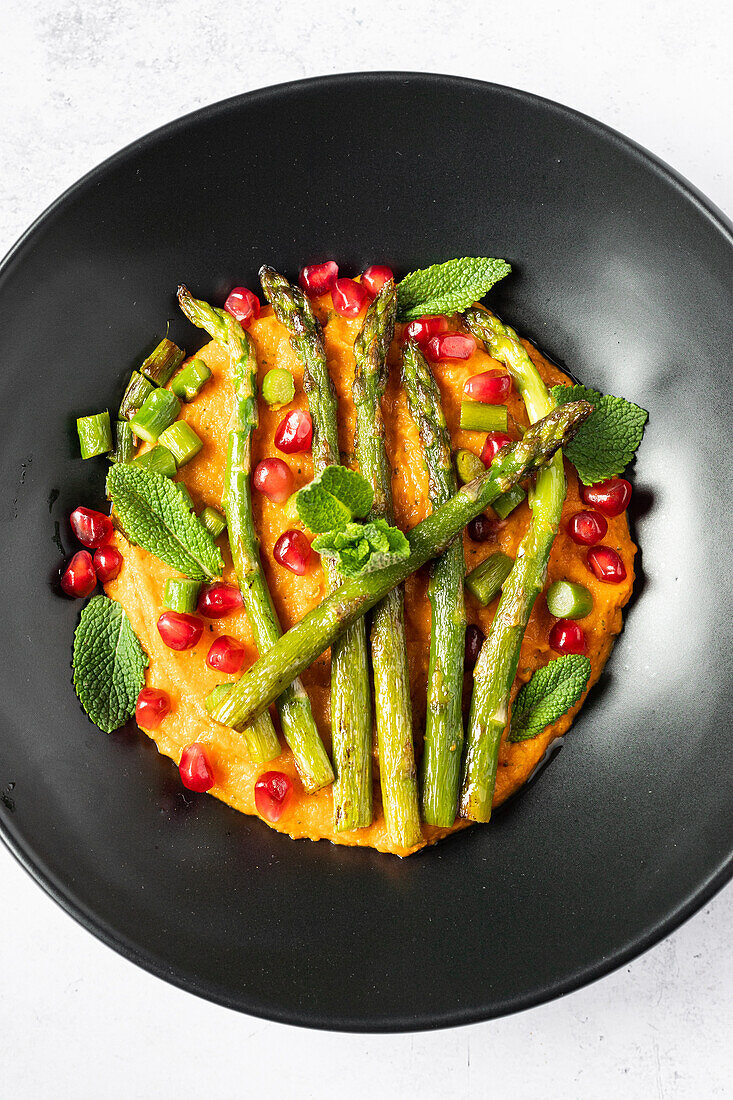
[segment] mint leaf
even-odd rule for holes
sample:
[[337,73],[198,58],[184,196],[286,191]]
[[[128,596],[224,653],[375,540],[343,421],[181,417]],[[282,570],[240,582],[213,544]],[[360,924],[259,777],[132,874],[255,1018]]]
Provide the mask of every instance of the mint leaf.
[[314,540],[313,546],[319,554],[332,559],[343,577],[353,577],[379,570],[406,558],[410,553],[408,540],[400,529],[389,525],[384,519],[377,519],[365,524],[351,522],[341,529],[321,534]]
[[558,405],[582,399],[594,404],[594,411],[586,422],[582,424],[574,439],[564,449],[565,455],[575,467],[581,481],[588,486],[622,473],[633,457],[641,441],[648,413],[637,405],[615,396],[605,395],[580,385],[568,386],[559,385],[552,388],[552,395]]
[[398,321],[408,321],[424,315],[447,315],[464,310],[484,297],[495,283],[511,272],[511,266],[504,260],[484,257],[463,257],[412,272],[399,282],[397,289]]
[[106,596],[100,595],[93,597],[82,611],[80,620],[75,633],[73,652],[73,679],[75,690],[86,713],[95,724],[108,734],[122,725],[134,714],[138,695],[144,684],[144,671],[148,664],[148,659],[139,642],[121,605]]
[[115,517],[128,539],[147,550],[191,580],[209,581],[222,575],[223,558],[210,533],[190,510],[177,484],[168,478],[131,464],[114,464],[110,469],[107,478],[107,492],[114,506]]
[[370,512],[373,501],[373,491],[371,485],[361,474],[339,465],[330,465],[325,468],[319,476],[297,493],[295,503],[298,516],[308,529],[317,534],[343,528],[354,519],[366,517]]
[[591,662],[585,655],[566,655],[553,660],[547,665],[536,671],[528,683],[521,688],[514,702],[508,740],[514,743],[534,738],[569,710],[580,698],[587,686],[591,671]]

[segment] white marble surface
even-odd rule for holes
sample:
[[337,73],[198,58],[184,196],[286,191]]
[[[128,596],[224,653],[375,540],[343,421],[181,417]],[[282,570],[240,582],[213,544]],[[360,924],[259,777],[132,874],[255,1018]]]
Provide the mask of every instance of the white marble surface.
[[[298,0],[214,5],[206,0],[55,0],[0,0],[0,102],[0,253],[62,189],[110,153],[161,123],[217,99],[279,81],[330,72],[390,68],[455,73],[517,86],[560,100],[613,125],[665,158],[729,213],[733,210],[730,42],[733,28],[728,0],[616,0],[612,5],[564,0],[465,0],[460,4],[407,0],[307,4]],[[312,1033],[243,1017],[200,1001],[142,972],[96,941],[53,904],[2,848],[0,926],[0,1092],[8,1097],[138,1098],[204,1094],[212,1098],[266,1096],[329,1099],[349,1090],[351,1096],[481,1098],[500,1090],[516,1099],[563,1096],[568,1100],[604,1100],[608,1097],[695,1098],[733,1095],[733,963],[729,943],[733,917],[733,891],[729,888],[665,942],[614,975],[561,1001],[503,1020],[440,1033],[375,1037]]]

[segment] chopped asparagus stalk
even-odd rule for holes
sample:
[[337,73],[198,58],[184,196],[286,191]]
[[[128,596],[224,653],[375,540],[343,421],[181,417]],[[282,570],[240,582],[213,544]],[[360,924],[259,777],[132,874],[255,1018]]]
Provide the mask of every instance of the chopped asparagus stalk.
[[112,437],[109,413],[107,409],[106,411],[77,419],[77,429],[80,443],[81,457],[85,459],[106,453],[112,450]]
[[119,417],[123,420],[130,420],[141,407],[148,396],[155,389],[152,383],[137,371],[133,371],[122,399],[119,410]]
[[268,406],[275,407],[287,404],[293,400],[295,393],[295,387],[293,378],[290,372],[282,368],[273,368],[266,373],[263,380],[261,389],[262,397]]
[[205,708],[210,715],[213,713],[228,693],[234,687],[234,682],[227,682],[218,685],[207,695],[204,701]]
[[508,423],[507,406],[490,404],[466,399],[462,401],[460,413],[460,428],[464,430],[481,431],[501,431],[506,432]]
[[558,581],[549,586],[546,596],[547,606],[550,614],[558,618],[569,619],[583,619],[592,612],[594,602],[591,593],[585,586],[565,581]]
[[126,420],[119,420],[116,425],[116,442],[115,449],[112,456],[113,461],[124,463],[128,463],[133,460],[135,452],[135,443],[134,434],[129,424]]
[[492,506],[494,510],[501,519],[506,519],[509,514],[526,498],[526,492],[519,484],[497,499]]
[[142,406],[129,421],[134,434],[150,443],[156,443],[162,432],[174,422],[180,413],[181,405],[179,399],[169,391],[162,389],[154,389],[145,400]]
[[480,457],[466,449],[462,449],[457,452],[455,459],[456,468],[460,482],[466,484],[485,473],[486,468]]
[[509,556],[497,550],[466,575],[465,585],[468,590],[482,606],[486,606],[496,597],[513,566],[514,562]]
[[169,477],[173,477],[177,469],[175,460],[171,452],[165,446],[157,445],[150,450],[139,455],[133,460],[133,464],[141,466],[150,472],[157,473]]
[[183,401],[190,402],[196,397],[205,384],[212,377],[212,372],[202,359],[194,358],[187,363],[172,380],[171,385],[172,392]]
[[166,385],[185,357],[185,352],[165,337],[139,367],[141,373],[157,386],[161,387]]
[[226,521],[223,515],[216,509],[210,506],[206,506],[199,515],[199,519],[215,539],[222,535],[226,528]]
[[163,605],[170,610],[181,613],[191,614],[195,612],[199,593],[201,586],[200,582],[186,579],[171,579],[166,580],[163,595]]
[[173,455],[179,468],[189,462],[202,448],[203,442],[191,426],[186,421],[176,421],[163,431],[159,438],[161,444],[169,449]]

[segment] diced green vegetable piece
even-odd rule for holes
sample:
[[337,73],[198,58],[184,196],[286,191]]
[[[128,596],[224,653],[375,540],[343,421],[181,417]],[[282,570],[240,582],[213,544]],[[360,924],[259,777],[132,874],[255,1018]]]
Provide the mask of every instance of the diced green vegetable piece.
[[141,466],[151,472],[160,474],[169,477],[173,477],[177,470],[175,459],[170,451],[165,446],[157,445],[150,450],[139,455],[133,460],[133,464]]
[[501,519],[505,519],[526,497],[526,492],[519,484],[507,492],[498,497],[492,506],[494,510]]
[[169,449],[175,458],[178,467],[185,465],[202,449],[203,442],[191,426],[186,421],[177,421],[164,430],[159,438],[161,444]]
[[166,428],[174,422],[180,413],[181,405],[179,399],[172,393],[164,389],[154,389],[148,396],[142,406],[130,421],[131,428],[136,435],[150,443],[155,443]]
[[168,579],[165,584],[163,595],[163,605],[173,611],[192,615],[196,609],[201,583],[197,581],[185,579]]
[[479,456],[466,449],[461,449],[456,453],[455,458],[456,468],[459,479],[464,484],[468,483],[486,472],[486,468]]
[[199,515],[198,518],[215,539],[223,533],[226,528],[226,521],[223,515],[216,509],[211,506],[206,506]]
[[112,455],[112,460],[117,462],[128,463],[134,459],[136,445],[134,435],[130,426],[126,420],[121,420],[116,422],[116,444],[115,449]]
[[512,569],[514,562],[509,556],[497,550],[467,574],[464,585],[482,606],[487,606],[498,594],[502,586]]
[[262,382],[261,391],[263,400],[270,406],[278,406],[287,404],[293,400],[295,393],[295,387],[293,378],[290,372],[283,368],[273,368],[266,373]]
[[590,592],[585,586],[565,581],[557,581],[550,585],[546,594],[547,607],[551,615],[565,619],[579,619],[584,618],[592,612],[594,600]]
[[109,413],[106,409],[106,411],[76,419],[82,459],[86,459],[112,451],[112,437]]
[[141,373],[157,386],[161,387],[166,385],[185,357],[185,352],[165,337],[139,367]]
[[506,431],[508,422],[506,405],[498,405],[469,400],[463,400],[461,404],[460,421],[460,428],[465,430],[486,431]]
[[154,385],[137,371],[133,371],[122,399],[119,410],[119,417],[123,420],[129,420],[142,406],[149,394],[153,391]]
[[171,382],[171,390],[182,400],[186,402],[192,401],[211,377],[212,373],[204,361],[198,358],[194,358],[181,369]]
[[194,503],[187,488],[183,483],[177,482],[177,487],[187,506],[192,512],[194,509]]
[[219,684],[209,693],[204,702],[206,710],[210,714],[214,712],[223,699],[234,686],[235,681]]

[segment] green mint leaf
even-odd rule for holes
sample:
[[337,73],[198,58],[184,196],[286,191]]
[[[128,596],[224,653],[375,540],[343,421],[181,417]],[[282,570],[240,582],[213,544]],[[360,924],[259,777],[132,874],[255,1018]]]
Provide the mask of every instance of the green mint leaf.
[[583,399],[594,405],[594,411],[564,450],[565,455],[575,467],[581,481],[588,486],[622,473],[633,457],[642,439],[648,413],[637,405],[615,396],[605,395],[580,385],[568,386],[559,385],[552,388],[552,394],[558,405]]
[[134,714],[138,695],[144,684],[144,672],[149,660],[136,637],[123,606],[102,594],[93,597],[83,610],[75,634],[73,650],[73,681],[76,692],[85,711],[92,721],[108,734],[121,726]]
[[169,478],[130,464],[114,464],[110,469],[107,478],[107,493],[112,501],[116,519],[129,540],[145,549],[190,579],[208,581],[221,576],[224,564],[221,554],[210,533],[190,510],[177,484]]
[[321,534],[314,540],[313,546],[320,555],[333,559],[340,574],[345,577],[354,577],[384,568],[406,558],[410,553],[408,540],[400,529],[389,525],[383,518],[363,524],[353,522],[340,529]]
[[553,660],[547,665],[536,671],[530,680],[518,693],[512,709],[511,725],[508,740],[514,743],[534,738],[569,710],[581,697],[587,686],[591,671],[591,662],[585,655],[566,655]]
[[370,512],[373,501],[373,491],[371,485],[361,474],[339,465],[330,465],[325,468],[319,476],[297,493],[295,503],[298,516],[308,529],[317,534],[344,528],[354,519],[366,517]]
[[409,321],[424,315],[449,315],[466,309],[484,297],[495,283],[511,272],[511,266],[504,260],[484,257],[463,257],[412,272],[399,282],[397,289],[398,321]]

